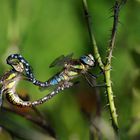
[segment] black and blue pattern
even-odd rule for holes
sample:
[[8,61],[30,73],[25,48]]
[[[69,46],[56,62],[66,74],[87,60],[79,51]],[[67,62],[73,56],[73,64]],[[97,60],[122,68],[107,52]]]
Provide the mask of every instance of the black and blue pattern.
[[25,73],[26,76],[31,79],[34,79],[34,77],[31,66],[29,64],[22,55],[18,54],[13,54],[9,56],[8,56],[6,60],[7,62],[7,64],[11,65],[11,61],[14,59],[20,60],[18,61],[20,62],[24,65]]
[[[13,69],[9,71],[3,75],[0,79],[2,86],[0,89],[0,107],[2,106],[2,102],[3,100],[2,96],[5,95],[5,96],[10,103],[19,107],[31,107],[39,105],[44,103],[45,102],[46,102],[56,95],[57,94],[61,92],[63,90],[67,88],[69,88],[74,84],[70,82],[66,82],[61,85],[57,86],[52,92],[41,98],[37,100],[33,101],[23,101],[18,95],[15,89],[17,85],[18,81],[19,82],[21,75],[22,77],[22,73],[21,71],[17,71]],[[18,66],[20,67],[21,66],[18,62]],[[12,66],[12,63],[11,64]]]
[[[83,56],[79,59],[70,59],[71,55],[69,55],[60,59],[59,65],[62,64],[64,65],[62,71],[58,73],[51,78],[45,82],[42,82],[35,79],[32,69],[28,62],[26,61],[24,57],[23,57],[19,54],[11,54],[7,59],[7,64],[8,64],[14,68],[8,72],[6,74],[5,73],[1,79],[0,77],[0,83],[2,84],[2,88],[0,94],[0,107],[2,104],[2,94],[5,94],[8,101],[15,105],[22,107],[30,107],[38,105],[43,103],[47,101],[53,97],[61,91],[74,85],[75,84],[69,81],[82,74],[84,74],[86,79],[91,85],[92,87],[92,81],[89,80],[89,77],[93,79],[95,78],[93,75],[88,72],[87,73],[88,69],[94,66],[94,59],[92,55],[87,55]],[[51,93],[40,99],[32,102],[28,101],[24,101],[21,99],[19,97],[15,90],[15,88],[18,82],[23,75],[24,75],[34,84],[41,87],[45,87],[57,85],[56,87]],[[57,61],[55,59],[52,66],[53,66],[57,65]],[[87,74],[90,76],[86,76]],[[68,59],[63,59],[66,58]],[[12,83],[14,82],[15,84]],[[13,85],[12,87],[10,86]],[[63,64],[62,62],[63,60]]]
[[[82,73],[82,71],[86,71],[91,67],[93,67],[95,62],[93,56],[91,54],[82,56],[81,58],[76,60],[74,59],[72,59],[72,54],[65,56],[63,55],[54,60],[54,62],[50,65],[53,66],[54,66],[58,64],[60,66],[61,64],[64,65],[62,71],[57,74],[48,80],[44,82],[42,82],[36,79],[33,73],[33,71],[30,65],[29,64],[22,55],[18,54],[11,54],[7,59],[7,64],[11,65],[11,61],[15,59],[22,63],[24,67],[25,73],[25,74],[28,78],[33,84],[38,86],[41,87],[47,87],[56,85],[60,83],[60,82],[64,82],[65,80],[69,80],[74,78],[76,76]],[[86,66],[83,68],[79,67],[81,66]],[[72,75],[73,71],[75,74],[76,75]]]

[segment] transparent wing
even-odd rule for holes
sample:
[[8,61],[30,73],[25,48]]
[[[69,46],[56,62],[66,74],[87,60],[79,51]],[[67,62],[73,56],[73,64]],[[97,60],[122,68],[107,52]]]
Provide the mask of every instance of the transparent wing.
[[73,53],[70,53],[72,54],[68,54],[67,56],[62,55],[57,58],[51,63],[49,67],[52,68],[50,67],[59,66],[63,66],[65,62],[66,64],[68,62],[72,59]]
[[91,87],[95,87],[96,85],[96,76],[88,72],[84,74],[83,74],[85,78]]
[[65,56],[63,55],[60,56],[53,61],[50,65],[49,68],[50,66],[50,68],[55,66],[60,65],[60,62],[61,64],[64,60]]

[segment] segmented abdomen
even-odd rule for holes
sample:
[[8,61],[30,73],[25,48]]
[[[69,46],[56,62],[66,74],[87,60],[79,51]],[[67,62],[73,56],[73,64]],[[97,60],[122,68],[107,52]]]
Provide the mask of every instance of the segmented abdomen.
[[19,97],[15,92],[14,94],[11,90],[11,92],[7,92],[6,95],[7,100],[12,104],[20,107],[30,107],[38,105],[43,103],[49,100],[50,99],[62,90],[60,87],[58,88],[56,89],[58,90],[53,91],[49,94],[38,100],[36,100],[32,102],[28,101],[24,101],[21,99]]
[[32,106],[31,102],[27,101],[24,101],[21,99],[19,97],[15,92],[14,94],[11,90],[11,93],[9,90],[6,94],[6,97],[8,101],[14,105],[22,107],[27,107],[25,106],[29,107]]

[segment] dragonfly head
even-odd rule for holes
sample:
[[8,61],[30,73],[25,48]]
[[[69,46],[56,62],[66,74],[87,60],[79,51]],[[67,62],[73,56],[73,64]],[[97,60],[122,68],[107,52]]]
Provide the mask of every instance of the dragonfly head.
[[14,70],[18,72],[23,72],[24,70],[24,65],[17,59],[7,59],[9,58],[6,59],[7,63],[8,64],[13,67]]
[[85,64],[91,67],[93,67],[95,65],[95,61],[93,56],[90,54],[89,55],[85,55],[80,58],[80,61]]

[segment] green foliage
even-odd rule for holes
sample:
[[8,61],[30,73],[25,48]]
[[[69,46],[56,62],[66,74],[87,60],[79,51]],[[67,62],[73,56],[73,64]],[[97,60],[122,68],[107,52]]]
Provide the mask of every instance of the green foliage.
[[[60,0],[62,1],[54,0],[0,0],[0,59],[0,75],[2,75],[7,68],[5,63],[5,59],[10,53],[20,52],[30,63],[37,78],[43,81],[48,79],[58,71],[58,69],[49,69],[49,64],[57,57],[62,54],[66,55],[73,52],[75,58],[88,53],[92,53],[84,17],[81,0]],[[128,1],[125,6],[121,9],[120,18],[119,30],[117,34],[117,40],[114,52],[113,64],[111,73],[116,104],[117,111],[119,116],[120,134],[121,139],[137,139],[140,135],[140,115],[139,111],[140,103],[140,53],[140,39],[139,41],[140,32],[139,28],[140,22],[140,2],[137,0],[133,1]],[[41,105],[37,108],[44,114],[46,120],[51,124],[60,140],[88,140],[90,136],[89,131],[89,116],[96,115],[97,99],[92,88],[87,86],[85,82],[80,82],[80,84],[73,88],[63,92],[48,102]],[[4,126],[0,133],[0,139],[2,140],[19,139],[51,139],[49,135],[41,128],[22,117],[9,112],[0,111],[0,126]],[[113,14],[108,11],[113,5],[113,1],[95,1],[89,0],[89,9],[91,14],[94,33],[99,46],[99,50],[102,56],[105,56],[107,43],[110,35],[109,31],[112,26],[112,18],[107,18]],[[30,96],[30,100],[34,100],[44,96],[50,91],[50,89],[40,92],[36,87],[31,84],[23,82],[17,90],[22,93],[26,93]],[[111,122],[108,118],[109,111],[102,108],[102,114],[101,119],[106,123],[101,123],[101,130],[102,134],[109,133],[111,129],[106,129]],[[106,105],[106,99],[103,88],[100,93],[102,107]],[[30,110],[23,110],[19,110],[25,114],[30,114]],[[4,106],[8,106],[12,107],[12,105],[7,104],[4,98]],[[31,114],[34,118],[37,115]],[[107,138],[105,134],[103,138]],[[89,101],[91,97],[92,102]],[[105,130],[109,130],[106,133]]]

